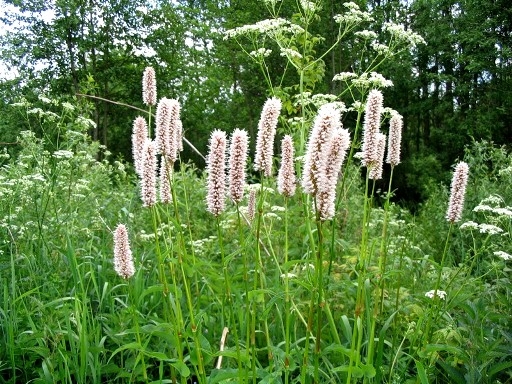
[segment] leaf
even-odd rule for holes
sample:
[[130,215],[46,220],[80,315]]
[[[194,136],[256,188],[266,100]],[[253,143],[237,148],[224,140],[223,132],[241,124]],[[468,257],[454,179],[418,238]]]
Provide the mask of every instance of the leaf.
[[421,382],[421,384],[429,384],[427,375],[424,366],[420,361],[416,360],[415,362],[418,376]]

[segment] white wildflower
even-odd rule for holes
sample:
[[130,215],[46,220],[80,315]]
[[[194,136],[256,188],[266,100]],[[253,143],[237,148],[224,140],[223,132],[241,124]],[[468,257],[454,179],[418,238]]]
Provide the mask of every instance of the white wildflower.
[[495,234],[502,233],[503,231],[504,230],[494,225],[483,223],[485,224],[479,224],[479,229],[480,233],[484,233],[492,235]]
[[355,73],[351,72],[342,72],[338,74],[337,74],[333,77],[333,81],[347,81],[354,78],[356,78],[359,76]]
[[285,56],[291,58],[302,59],[303,56],[298,52],[295,50],[288,48],[281,48],[281,52],[280,54],[281,56]]
[[437,293],[436,290],[432,290],[425,293],[425,296],[432,299],[435,297],[439,297],[440,299],[444,300],[446,296],[446,292],[441,290],[437,290]]
[[268,57],[272,52],[272,50],[264,48],[260,48],[258,49],[250,52],[250,56],[257,58],[261,58]]
[[478,229],[478,223],[477,223],[473,221],[469,221],[464,223],[460,226],[460,229]]
[[73,156],[73,152],[66,150],[58,150],[54,152],[52,156],[56,158],[72,158]]
[[498,251],[494,252],[494,255],[497,256],[506,261],[511,260],[512,260],[512,255],[509,254],[503,251]]

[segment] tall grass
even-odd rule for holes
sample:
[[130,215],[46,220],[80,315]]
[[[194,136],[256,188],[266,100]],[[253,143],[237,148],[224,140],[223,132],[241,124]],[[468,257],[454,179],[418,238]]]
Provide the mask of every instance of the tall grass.
[[[230,383],[496,383],[512,381],[510,285],[510,182],[511,154],[486,142],[472,144],[464,157],[470,171],[464,210],[447,218],[449,194],[443,186],[436,187],[416,218],[393,202],[393,169],[400,164],[396,158],[383,165],[383,132],[389,133],[387,117],[396,122],[397,114],[387,108],[368,111],[367,96],[372,97],[390,83],[372,71],[389,56],[379,53],[357,74],[340,74],[336,79],[344,82],[355,103],[347,109],[329,95],[314,98],[308,92],[310,74],[321,69],[321,58],[312,60],[312,47],[303,44],[302,63],[290,47],[297,35],[271,35],[299,76],[298,93],[272,86],[260,40],[248,28],[231,31],[228,35],[252,38],[258,51],[249,52],[261,65],[279,118],[262,115],[257,142],[256,164],[240,155],[235,173],[236,191],[225,184],[229,170],[224,169],[229,133],[215,133],[224,147],[208,159],[208,169],[200,170],[178,158],[181,144],[191,145],[182,131],[178,101],[155,97],[152,76],[145,75],[147,114],[138,119],[141,136],[134,139],[135,166],[110,159],[108,151],[88,138],[87,106],[41,97],[42,109],[23,103],[15,105],[32,128],[20,134],[16,153],[3,152],[0,173],[0,273],[2,289],[0,297],[0,381],[8,383]],[[127,229],[135,272],[116,274],[113,233],[120,223]],[[294,144],[287,172],[295,191],[281,179],[282,152],[273,154],[275,130]],[[340,39],[369,18],[349,4],[347,15],[339,17]],[[394,36],[388,49],[399,51],[416,37],[388,24],[387,31]],[[313,23],[316,2],[300,2],[304,24]],[[355,126],[341,128],[341,113],[356,113]],[[341,156],[332,137],[351,137]],[[289,106],[301,106],[297,121],[283,114]],[[278,15],[278,2],[265,2],[274,16]],[[252,176],[236,177],[250,169]],[[369,115],[376,119],[370,129]]]

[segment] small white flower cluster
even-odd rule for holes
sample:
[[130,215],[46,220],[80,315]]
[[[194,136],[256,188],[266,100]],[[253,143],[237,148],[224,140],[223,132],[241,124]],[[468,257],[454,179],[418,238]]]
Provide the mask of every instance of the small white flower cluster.
[[73,153],[72,151],[64,150],[58,150],[54,152],[52,156],[55,158],[66,158],[68,159],[73,157]]
[[261,58],[268,57],[272,52],[272,50],[264,48],[259,48],[258,50],[252,51],[250,52],[250,56],[257,58]]
[[494,234],[498,234],[503,232],[503,229],[494,225],[485,223],[479,224],[473,221],[469,221],[464,223],[460,226],[460,229],[464,229],[477,230],[481,233],[493,235]]
[[356,3],[352,2],[348,2],[343,4],[347,8],[347,12],[343,14],[339,14],[334,16],[334,21],[337,23],[356,24],[365,21],[369,22],[374,20],[368,12],[361,11],[359,7]]
[[496,251],[493,253],[496,257],[497,256],[506,261],[511,260],[512,260],[512,255],[509,254],[503,251]]
[[369,73],[365,73],[361,74],[358,78],[355,78],[351,81],[353,85],[359,88],[385,88],[393,86],[393,82],[385,78],[380,74],[376,72]]
[[404,29],[406,28],[402,25],[389,22],[385,23],[383,27],[385,31],[389,32],[396,40],[404,42],[413,47],[419,44],[426,44],[425,40],[418,34]]
[[289,48],[281,48],[281,52],[280,55],[294,59],[302,59],[303,57],[299,52],[293,49]]
[[333,77],[333,81],[347,81],[358,77],[358,75],[352,72],[342,72],[338,74],[337,74]]
[[359,37],[365,40],[373,40],[377,39],[378,35],[373,31],[365,30],[361,30],[363,31],[358,31],[353,34],[357,37]]
[[266,19],[250,25],[246,25],[225,31],[224,34],[224,39],[235,38],[243,35],[288,33],[295,35],[300,34],[305,32],[303,28],[282,18],[276,18],[274,19]]
[[304,11],[308,13],[314,13],[317,9],[315,2],[306,0],[300,0],[300,4]]
[[425,293],[425,296],[429,298],[434,299],[434,297],[438,297],[443,300],[445,300],[446,296],[446,292],[441,290],[432,290]]
[[383,55],[390,53],[390,49],[387,45],[374,41],[371,45],[372,49],[376,51],[378,54]]

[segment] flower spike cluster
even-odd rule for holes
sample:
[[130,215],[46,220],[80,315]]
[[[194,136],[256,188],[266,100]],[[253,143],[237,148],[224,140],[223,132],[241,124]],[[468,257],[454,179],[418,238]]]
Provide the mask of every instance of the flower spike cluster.
[[446,216],[447,220],[452,223],[456,222],[460,220],[462,216],[462,212],[465,198],[465,192],[468,179],[469,169],[468,163],[461,162],[456,165],[453,175],[451,185],[451,190],[448,208]]
[[225,206],[226,184],[225,167],[226,137],[226,133],[220,130],[216,130],[212,132],[209,145],[209,151],[207,163],[208,180],[207,181],[207,210],[215,216],[219,216],[224,210]]
[[128,235],[125,225],[119,224],[114,232],[114,268],[117,274],[123,278],[127,279],[134,275],[135,269],[132,254],[130,247]]
[[139,116],[134,120],[133,126],[132,137],[132,150],[135,169],[137,174],[141,177],[142,171],[142,163],[144,143],[148,138],[148,129],[146,121],[143,117]]
[[290,135],[285,135],[282,140],[281,145],[281,151],[282,157],[281,162],[281,166],[278,173],[278,178],[277,182],[278,186],[278,192],[283,195],[287,197],[291,197],[295,194],[296,186],[296,180],[294,168],[294,148],[292,138]]
[[322,221],[329,220],[334,216],[336,187],[340,170],[350,144],[350,139],[349,132],[341,126],[341,115],[338,109],[332,104],[326,104],[320,108],[308,141],[306,153],[304,160],[302,186],[304,192],[312,194],[315,198],[315,204],[318,216]]
[[245,184],[246,173],[245,170],[247,160],[248,144],[249,141],[247,132],[236,128],[232,135],[230,147],[229,170],[229,194],[232,200],[237,204],[242,201]]
[[150,207],[156,204],[157,200],[156,187],[156,178],[157,162],[156,151],[154,143],[152,140],[147,139],[144,144],[142,165],[141,180],[142,184],[141,187],[141,195],[144,207]]
[[390,120],[388,150],[386,162],[390,164],[393,167],[400,163],[401,139],[403,123],[403,117],[397,113],[394,113]]
[[264,176],[269,177],[272,175],[272,163],[274,140],[276,133],[276,129],[282,105],[281,101],[277,98],[271,98],[266,101],[263,108],[259,122],[256,149],[254,169],[263,172]]
[[362,161],[364,166],[372,168],[379,163],[379,147],[378,142],[379,140],[378,135],[380,128],[382,108],[383,108],[383,94],[378,90],[375,89],[369,92],[365,112],[363,136],[362,154],[363,156]]
[[155,71],[153,67],[146,67],[143,76],[142,84],[143,94],[143,100],[144,104],[148,106],[152,106],[156,105],[157,98],[156,79]]

